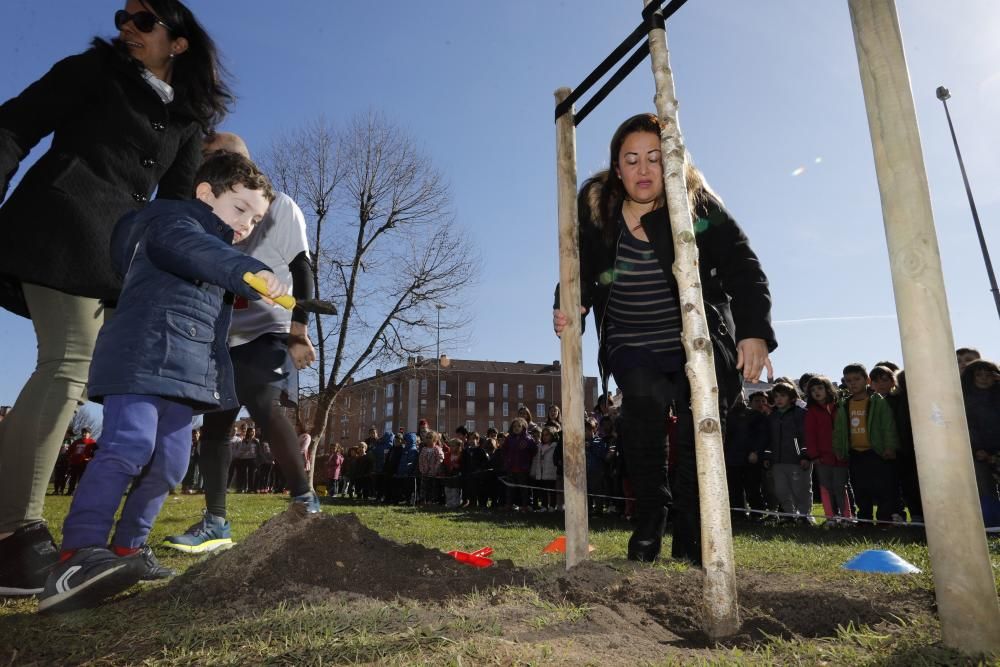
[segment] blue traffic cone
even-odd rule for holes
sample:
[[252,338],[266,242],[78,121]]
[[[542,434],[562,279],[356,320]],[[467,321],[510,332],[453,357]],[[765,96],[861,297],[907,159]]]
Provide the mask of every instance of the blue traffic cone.
[[859,554],[842,565],[846,569],[863,572],[889,574],[901,574],[918,573],[922,571],[890,550],[868,550]]

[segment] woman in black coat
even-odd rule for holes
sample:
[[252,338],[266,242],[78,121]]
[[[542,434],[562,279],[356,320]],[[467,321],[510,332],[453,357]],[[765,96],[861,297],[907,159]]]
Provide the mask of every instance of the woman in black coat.
[[[675,486],[672,491],[674,513],[672,555],[701,564],[699,508],[689,384],[685,374],[676,282],[673,275],[674,248],[665,202],[660,147],[660,126],[655,115],[639,114],[622,123],[610,141],[610,169],[586,181],[579,196],[580,254],[582,305],[585,312],[594,311],[599,342],[599,364],[604,382],[611,373],[622,392],[623,444],[628,475],[636,497],[636,525],[628,546],[628,558],[648,562],[659,555],[671,490],[667,481],[666,446],[668,409],[672,405],[677,418]],[[689,164],[686,177],[699,254],[699,265],[707,319],[712,337],[722,416],[741,389],[740,375],[755,382],[765,367],[771,373],[768,353],[777,346],[770,322],[770,296],[766,277],[744,234],[705,183],[700,173]],[[553,324],[560,335],[567,319],[559,309],[557,288]]]
[[213,41],[179,0],[128,0],[113,18],[120,34],[110,42],[95,38],[89,50],[56,63],[47,74],[0,107],[0,196],[5,196],[19,165],[38,142],[52,133],[52,146],[27,172],[0,210],[0,229],[4,229],[4,243],[0,247],[0,306],[32,319],[38,341],[38,364],[0,430],[0,590],[13,594],[33,592],[37,569],[49,558],[36,556],[51,539],[41,519],[44,495],[63,432],[84,392],[96,335],[104,319],[104,306],[113,304],[121,288],[109,260],[110,231],[121,216],[142,207],[155,192],[158,198],[190,199],[194,174],[200,163],[202,137],[223,117],[232,98],[219,76],[220,68]]

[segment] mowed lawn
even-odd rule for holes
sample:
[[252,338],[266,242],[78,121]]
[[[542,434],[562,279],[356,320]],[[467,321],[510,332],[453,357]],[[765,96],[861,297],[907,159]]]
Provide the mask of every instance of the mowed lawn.
[[[246,610],[241,618],[220,624],[199,610],[160,601],[150,613],[128,618],[115,603],[101,609],[49,617],[36,615],[34,600],[10,599],[0,601],[0,664],[331,664],[335,663],[460,664],[558,663],[560,658],[540,645],[523,654],[500,643],[503,631],[484,623],[426,623],[408,601],[380,602],[346,614],[343,600],[332,592],[328,602],[286,603],[271,609]],[[928,552],[919,529],[868,530],[754,526],[735,528],[734,545],[738,570],[799,575],[804,582],[847,582],[877,597],[918,589],[933,591]],[[543,547],[562,532],[562,514],[540,513],[525,515],[380,506],[367,503],[336,500],[322,508],[329,514],[351,513],[383,537],[401,543],[416,542],[432,549],[472,551],[489,545],[496,559],[509,559],[520,568],[557,570],[561,556],[542,553]],[[808,640],[778,638],[762,647],[714,651],[705,664],[1000,664],[970,660],[940,647],[940,628],[933,618],[899,619],[899,629],[890,632],[846,623],[837,637]],[[234,539],[239,543],[265,521],[287,507],[287,496],[233,494],[228,498]],[[892,577],[844,571],[840,565],[865,549],[889,549],[924,571],[919,574]],[[611,516],[591,519],[592,560],[614,563],[623,560],[630,531],[627,523]],[[200,516],[204,497],[179,495],[169,497],[149,542],[155,546],[167,535],[182,532]],[[50,495],[45,513],[56,540],[71,499]],[[541,614],[554,613],[560,623],[582,622],[587,608],[551,608],[552,604],[536,600]],[[164,564],[183,571],[198,559],[157,547],[156,552]],[[1000,536],[988,539],[996,585],[1000,588]],[[669,560],[651,566],[668,572],[686,568]],[[665,654],[664,665],[678,662]]]

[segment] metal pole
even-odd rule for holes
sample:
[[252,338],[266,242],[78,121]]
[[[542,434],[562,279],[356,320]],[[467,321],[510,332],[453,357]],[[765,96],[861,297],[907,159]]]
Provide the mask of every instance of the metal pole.
[[945,111],[948,124],[964,184],[985,264],[998,315],[1000,318],[1000,293],[982,228],[960,150],[947,103],[951,92],[943,86],[939,86],[936,92],[938,99],[942,101]]
[[1000,611],[978,495],[962,394],[954,356],[955,349],[915,108],[894,0],[848,0],[883,210],[883,217],[907,381],[915,449],[937,605],[944,645],[972,654],[1000,651]]
[[435,430],[440,432],[440,402],[441,398],[440,383],[441,356],[440,351],[440,317],[441,311],[445,306],[441,304],[435,304],[437,311],[437,364],[436,389],[435,393],[437,397],[436,404],[436,409]]

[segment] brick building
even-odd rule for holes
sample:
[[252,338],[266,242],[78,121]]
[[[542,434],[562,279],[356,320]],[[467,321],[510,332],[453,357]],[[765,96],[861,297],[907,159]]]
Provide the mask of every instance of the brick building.
[[[323,444],[337,441],[350,445],[364,438],[372,425],[380,432],[404,430],[414,432],[420,419],[426,419],[433,429],[449,433],[459,426],[484,433],[490,426],[506,432],[520,405],[528,406],[537,421],[544,421],[548,404],[561,404],[561,369],[558,360],[549,364],[449,359],[444,356],[439,366],[438,360],[416,357],[409,360],[406,366],[385,372],[377,371],[374,376],[348,384],[340,393],[331,411]],[[593,406],[597,401],[598,385],[596,377],[584,377],[584,405]],[[311,421],[315,400],[303,399],[302,410],[306,420]]]

